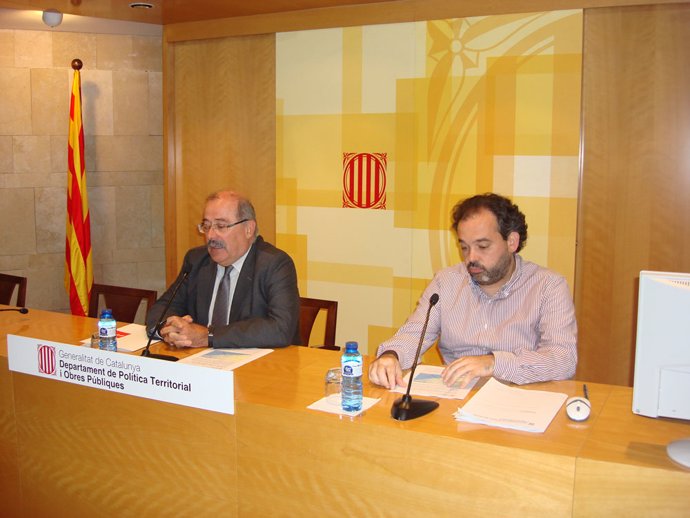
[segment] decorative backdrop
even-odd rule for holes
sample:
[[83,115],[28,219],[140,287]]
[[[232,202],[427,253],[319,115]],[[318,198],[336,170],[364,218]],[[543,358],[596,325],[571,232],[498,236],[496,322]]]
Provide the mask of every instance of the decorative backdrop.
[[296,259],[302,295],[339,301],[337,344],[356,339],[364,352],[372,352],[402,324],[435,271],[461,260],[455,234],[450,229],[450,211],[457,201],[477,193],[492,191],[511,197],[526,214],[530,235],[522,256],[561,272],[573,284],[579,164],[582,12],[578,10],[281,33],[277,35],[277,244]]

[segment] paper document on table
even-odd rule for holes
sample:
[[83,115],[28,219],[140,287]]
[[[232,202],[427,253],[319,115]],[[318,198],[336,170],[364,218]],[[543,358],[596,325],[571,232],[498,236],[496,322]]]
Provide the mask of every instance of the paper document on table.
[[[478,378],[473,379],[466,388],[459,388],[459,381],[451,386],[446,386],[441,379],[441,374],[444,369],[442,366],[424,365],[418,365],[416,369],[414,378],[410,393],[411,395],[457,399],[464,399],[476,383]],[[391,391],[404,394],[406,393],[410,372],[404,377],[405,387],[397,387]]]
[[358,411],[352,411],[350,412],[342,410],[341,401],[341,394],[331,394],[313,403],[306,407],[309,409],[353,417],[358,415],[366,411],[380,401],[380,398],[363,397],[362,404],[362,409]]
[[567,398],[567,394],[554,392],[522,389],[507,386],[492,377],[467,403],[454,414],[457,420],[525,431],[539,433],[543,433]]
[[[148,339],[146,328],[144,325],[132,323],[121,327],[116,330],[117,344],[117,351],[131,352],[142,348],[146,346]],[[81,341],[81,343],[90,345],[91,339],[90,337]],[[154,342],[159,341],[154,339]]]
[[179,360],[181,362],[204,367],[208,367],[223,370],[231,370],[257,359],[272,352],[274,349],[245,348],[237,349],[206,349],[201,352]]

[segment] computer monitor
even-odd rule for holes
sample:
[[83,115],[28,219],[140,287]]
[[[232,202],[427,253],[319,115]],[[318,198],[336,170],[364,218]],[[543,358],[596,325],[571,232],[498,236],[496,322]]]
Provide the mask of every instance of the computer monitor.
[[[634,413],[650,417],[668,417],[690,421],[690,273],[640,271],[637,329],[632,409]],[[667,446],[668,455],[676,462],[690,468],[690,438],[675,441]]]

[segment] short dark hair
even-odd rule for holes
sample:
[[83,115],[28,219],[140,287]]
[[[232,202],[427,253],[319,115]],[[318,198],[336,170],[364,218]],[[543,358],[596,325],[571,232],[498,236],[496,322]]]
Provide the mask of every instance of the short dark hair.
[[519,209],[510,199],[494,193],[484,193],[465,199],[454,206],[452,213],[452,227],[456,232],[459,223],[482,210],[487,210],[493,213],[497,220],[499,232],[505,241],[511,232],[518,232],[520,239],[516,252],[522,250],[526,243],[527,239],[527,225],[524,214]]

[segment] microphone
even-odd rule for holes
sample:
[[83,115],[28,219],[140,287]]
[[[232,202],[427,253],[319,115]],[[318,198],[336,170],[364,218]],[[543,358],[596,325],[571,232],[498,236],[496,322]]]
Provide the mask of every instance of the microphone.
[[0,309],[0,312],[9,311],[16,311],[22,314],[26,314],[30,311],[27,308],[23,307],[21,308],[10,308]]
[[153,337],[158,334],[162,326],[166,320],[166,314],[170,307],[180,287],[185,281],[190,273],[189,269],[184,271],[182,276],[177,283],[165,308],[161,315],[160,319],[149,336],[149,338],[145,347],[140,356],[170,361],[178,361],[178,358],[172,355],[156,354],[150,352],[150,347]]
[[413,400],[410,393],[418,360],[420,355],[422,346],[430,316],[431,309],[439,301],[439,295],[435,293],[429,298],[429,305],[424,323],[415,357],[410,373],[408,386],[405,395],[395,401],[391,409],[391,415],[395,420],[404,421],[414,419],[425,415],[436,409],[439,405],[438,401],[422,400]]

